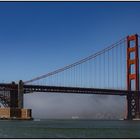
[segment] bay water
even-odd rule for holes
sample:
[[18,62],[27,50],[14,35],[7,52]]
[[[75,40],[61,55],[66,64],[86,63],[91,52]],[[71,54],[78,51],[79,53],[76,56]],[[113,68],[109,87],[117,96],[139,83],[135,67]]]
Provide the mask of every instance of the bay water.
[[56,139],[63,138],[140,138],[140,121],[112,120],[90,120],[70,119],[34,119],[36,120],[28,121],[8,120],[1,120],[0,123],[0,138],[58,138]]

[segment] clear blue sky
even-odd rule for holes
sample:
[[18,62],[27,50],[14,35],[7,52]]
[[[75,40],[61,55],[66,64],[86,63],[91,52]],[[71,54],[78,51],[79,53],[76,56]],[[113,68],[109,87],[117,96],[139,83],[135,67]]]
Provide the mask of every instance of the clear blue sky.
[[23,80],[28,80],[32,78],[49,72],[61,67],[65,66],[67,64],[72,63],[80,59],[96,52],[126,36],[130,34],[139,33],[140,35],[140,2],[72,2],[0,2],[0,81],[9,81],[22,79]]

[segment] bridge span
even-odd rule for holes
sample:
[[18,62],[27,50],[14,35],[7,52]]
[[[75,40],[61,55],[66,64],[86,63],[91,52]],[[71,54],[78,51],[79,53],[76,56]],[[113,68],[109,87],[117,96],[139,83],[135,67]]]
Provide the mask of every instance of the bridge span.
[[[94,88],[90,88],[74,87],[69,87],[55,86],[51,86],[35,85],[23,85],[23,90],[24,94],[36,92],[44,92],[48,93],[49,91],[49,93],[53,92],[58,93],[67,93],[84,94],[90,94],[107,95],[116,95],[125,96],[130,92],[133,94],[135,94],[140,91],[130,91],[125,90],[111,89],[104,89]],[[6,90],[5,91],[11,90],[18,91],[18,84],[13,84],[15,85],[8,83],[0,83],[0,91]]]
[[[135,35],[131,35],[126,37],[122,39],[116,43],[98,52],[76,62],[51,72],[35,78],[25,81],[20,80],[19,83],[11,82],[13,83],[0,83],[0,100],[4,107],[0,109],[0,117],[5,117],[10,119],[15,117],[21,119],[31,119],[32,117],[31,109],[24,109],[23,98],[24,94],[31,94],[34,92],[46,92],[50,94],[52,93],[85,94],[108,95],[122,96],[126,96],[127,110],[127,116],[124,117],[129,120],[140,119],[140,101],[139,78],[139,72],[140,74],[139,67],[139,45],[138,38],[140,38],[136,33]],[[44,79],[47,81],[44,85],[34,83],[37,81]]]

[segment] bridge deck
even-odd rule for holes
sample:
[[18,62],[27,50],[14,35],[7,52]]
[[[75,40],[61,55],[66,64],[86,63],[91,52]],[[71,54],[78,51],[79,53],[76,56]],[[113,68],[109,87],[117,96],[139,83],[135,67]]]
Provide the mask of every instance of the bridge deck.
[[[48,92],[63,93],[67,93],[84,94],[91,94],[108,95],[116,95],[125,96],[129,93],[135,93],[140,91],[129,91],[125,90],[111,89],[106,89],[92,88],[88,88],[72,87],[66,87],[54,86],[50,86],[34,85],[24,85],[23,88],[24,88],[24,92],[25,94],[35,92]],[[0,91],[9,90],[18,90],[18,85],[16,84],[13,85],[9,83],[0,83]]]
[[48,86],[32,85],[24,85],[24,91],[25,93],[36,92],[49,92],[64,93],[68,93],[83,94],[96,94],[111,95],[118,95],[122,96],[127,95],[128,91],[124,90],[120,90],[108,89],[102,89],[92,88],[88,88],[72,87],[64,87],[52,86]]

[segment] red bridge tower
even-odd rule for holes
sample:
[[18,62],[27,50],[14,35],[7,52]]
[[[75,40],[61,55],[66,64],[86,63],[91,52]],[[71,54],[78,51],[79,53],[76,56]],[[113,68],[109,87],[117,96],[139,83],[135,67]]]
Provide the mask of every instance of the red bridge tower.
[[140,103],[139,92],[136,92],[136,94],[132,94],[131,92],[132,90],[139,91],[139,63],[138,46],[138,36],[136,33],[135,35],[129,36],[127,38],[127,90],[130,91],[127,96],[127,119],[129,120],[136,119],[140,118]]

